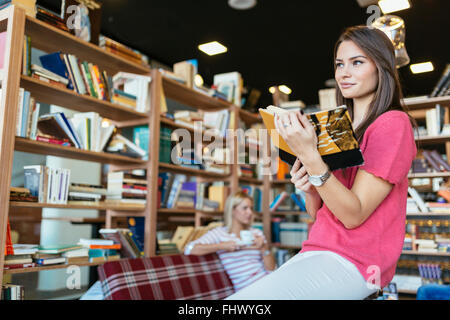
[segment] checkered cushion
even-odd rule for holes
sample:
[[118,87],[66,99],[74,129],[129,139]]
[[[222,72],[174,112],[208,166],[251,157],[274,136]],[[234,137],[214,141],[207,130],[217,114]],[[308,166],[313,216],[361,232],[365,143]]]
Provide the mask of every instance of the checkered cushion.
[[217,255],[213,254],[204,256],[182,255],[174,255],[148,258],[130,259],[108,262],[98,267],[98,271],[105,300],[138,300],[142,299],[153,300],[196,299],[222,299],[234,293],[233,286]]

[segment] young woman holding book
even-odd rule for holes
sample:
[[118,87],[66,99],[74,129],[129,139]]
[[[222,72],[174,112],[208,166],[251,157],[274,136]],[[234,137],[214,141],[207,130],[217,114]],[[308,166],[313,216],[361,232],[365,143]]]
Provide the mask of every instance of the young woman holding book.
[[402,104],[401,89],[396,68],[394,49],[390,40],[383,32],[364,26],[357,26],[346,29],[336,43],[334,54],[338,105],[347,105],[364,160],[363,165],[330,172],[317,150],[317,136],[306,116],[299,112],[292,112],[276,116],[275,125],[281,136],[296,154],[297,160],[291,169],[292,183],[306,193],[306,210],[314,220],[307,240],[302,245],[302,250],[277,270],[259,281],[233,295],[228,299],[363,299],[385,286],[392,280],[404,241],[408,179],[407,175],[417,151],[413,131],[414,121],[410,118]]
[[236,193],[228,197],[224,207],[224,214],[225,226],[214,228],[198,239],[187,244],[184,252],[185,254],[202,255],[213,253],[217,253],[227,273],[231,280],[236,291],[238,291],[266,275],[275,268],[275,261],[269,250],[268,244],[261,230],[250,227],[253,221],[254,215],[252,208],[253,203],[253,199],[241,190]]

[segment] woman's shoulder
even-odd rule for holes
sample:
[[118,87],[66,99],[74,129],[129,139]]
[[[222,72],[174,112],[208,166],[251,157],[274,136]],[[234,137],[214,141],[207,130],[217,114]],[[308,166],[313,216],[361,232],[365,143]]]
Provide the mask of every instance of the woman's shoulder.
[[398,110],[391,110],[386,112],[385,112],[376,118],[374,122],[367,128],[368,131],[379,130],[382,128],[387,129],[394,129],[399,130],[397,129],[408,127],[412,127],[409,116],[406,112]]

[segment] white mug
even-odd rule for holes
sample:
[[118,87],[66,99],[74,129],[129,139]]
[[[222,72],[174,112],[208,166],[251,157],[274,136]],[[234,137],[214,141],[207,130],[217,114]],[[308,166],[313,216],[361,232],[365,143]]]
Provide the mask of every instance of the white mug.
[[244,245],[251,245],[253,243],[254,239],[252,231],[248,230],[241,230],[240,233],[240,237]]

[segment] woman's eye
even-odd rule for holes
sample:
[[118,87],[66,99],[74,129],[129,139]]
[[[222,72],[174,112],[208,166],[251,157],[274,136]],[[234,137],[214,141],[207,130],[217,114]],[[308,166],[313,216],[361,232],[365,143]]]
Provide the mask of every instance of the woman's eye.
[[339,68],[343,66],[343,64],[341,63],[336,63],[336,67]]
[[355,62],[354,60],[354,65],[359,65],[363,63],[362,61],[356,60]]

